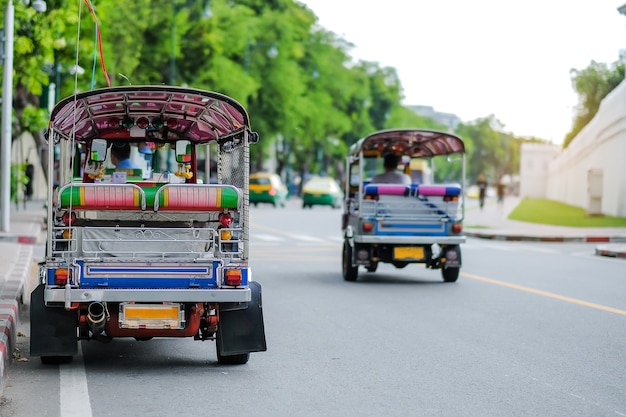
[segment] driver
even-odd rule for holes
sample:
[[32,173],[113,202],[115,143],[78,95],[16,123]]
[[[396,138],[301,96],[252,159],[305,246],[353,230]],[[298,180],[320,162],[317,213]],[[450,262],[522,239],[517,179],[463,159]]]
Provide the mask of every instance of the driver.
[[399,158],[394,154],[386,154],[384,157],[384,168],[385,172],[380,174],[375,175],[372,179],[371,183],[379,183],[398,184],[411,185],[411,178],[407,174],[398,172],[397,170],[399,162]]

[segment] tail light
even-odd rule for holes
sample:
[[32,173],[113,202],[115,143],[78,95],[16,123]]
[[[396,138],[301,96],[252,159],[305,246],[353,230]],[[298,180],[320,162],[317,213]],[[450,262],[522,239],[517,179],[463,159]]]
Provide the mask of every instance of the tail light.
[[149,120],[145,117],[140,117],[136,122],[136,124],[139,128],[144,129],[149,125]]
[[62,221],[64,225],[69,226],[74,225],[72,224],[76,221],[76,217],[77,217],[75,212],[65,212],[62,217]]
[[272,188],[273,189],[268,190],[270,191],[268,192],[270,196],[275,196],[276,194],[276,190]]
[[219,216],[219,221],[220,225],[224,227],[228,227],[232,225],[233,220],[232,216],[228,213],[221,213]]
[[362,228],[363,232],[367,232],[368,233],[373,231],[373,223],[369,222],[365,222],[362,224]]
[[57,285],[63,286],[67,284],[69,279],[70,273],[69,269],[67,268],[59,268],[54,270],[54,284]]
[[462,224],[458,223],[456,223],[452,225],[451,229],[453,233],[458,234],[462,232]]
[[378,201],[379,199],[379,198],[378,194],[373,195],[369,194],[364,197],[365,200],[371,200]]
[[228,286],[237,286],[241,285],[242,281],[242,271],[239,269],[226,269],[224,272],[224,284]]
[[444,196],[443,199],[444,202],[458,202],[458,196]]
[[[233,221],[233,220],[232,216],[228,213],[221,213],[219,216],[219,221],[220,225],[219,228],[227,228],[231,226]],[[223,240],[231,240],[232,238],[232,232],[229,230],[223,229],[225,230],[220,230],[220,239]]]

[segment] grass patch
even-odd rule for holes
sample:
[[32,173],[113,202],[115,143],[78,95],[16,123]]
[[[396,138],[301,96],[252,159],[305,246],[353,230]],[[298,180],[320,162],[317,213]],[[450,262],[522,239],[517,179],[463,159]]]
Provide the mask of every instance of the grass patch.
[[601,216],[588,216],[585,209],[568,205],[560,202],[544,199],[536,199],[524,198],[515,208],[508,217],[509,219],[533,223],[573,227],[626,227],[626,218],[621,217]]

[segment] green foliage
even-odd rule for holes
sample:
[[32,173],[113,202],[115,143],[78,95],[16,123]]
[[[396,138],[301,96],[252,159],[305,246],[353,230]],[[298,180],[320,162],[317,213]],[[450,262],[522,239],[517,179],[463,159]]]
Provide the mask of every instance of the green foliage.
[[10,198],[12,202],[17,202],[20,194],[17,190],[23,190],[28,180],[25,174],[26,164],[11,164],[10,171]]
[[572,69],[570,72],[572,79],[572,83],[573,87],[579,96],[579,101],[573,123],[572,129],[567,133],[563,143],[563,147],[567,147],[574,138],[593,118],[596,114],[602,101],[624,78],[624,66],[623,62],[619,61],[609,65],[592,61],[589,66],[581,70]]
[[[59,99],[80,91],[112,85],[172,84],[189,86],[224,93],[241,102],[248,110],[253,129],[259,132],[262,141],[252,148],[253,169],[261,169],[269,157],[276,157],[280,174],[289,169],[303,173],[324,171],[341,177],[346,150],[352,144],[374,130],[403,127],[415,127],[446,130],[432,120],[418,115],[402,105],[402,86],[395,68],[381,67],[377,62],[355,61],[350,57],[351,44],[336,34],[319,27],[314,13],[302,4],[292,0],[135,0],[128,2],[105,0],[92,2],[97,21],[82,1],[47,0],[48,11],[40,15],[22,2],[16,1],[15,108],[19,129],[14,136],[24,131],[38,132],[45,124],[45,109],[39,109],[39,96],[51,81],[58,83]],[[470,159],[470,177],[484,171],[494,176],[514,172],[518,164],[520,140],[502,132],[495,117],[491,116],[460,126],[457,132],[465,141]],[[105,63],[102,63],[96,39],[99,26]],[[70,73],[75,64],[83,67],[84,74]],[[447,177],[451,172],[440,171],[440,175]],[[108,70],[109,82],[105,76],[103,66]]]
[[613,217],[609,216],[588,216],[583,208],[576,207],[555,201],[543,199],[536,199],[524,198],[515,208],[508,217],[509,219],[534,223],[573,227],[626,227],[626,218]]

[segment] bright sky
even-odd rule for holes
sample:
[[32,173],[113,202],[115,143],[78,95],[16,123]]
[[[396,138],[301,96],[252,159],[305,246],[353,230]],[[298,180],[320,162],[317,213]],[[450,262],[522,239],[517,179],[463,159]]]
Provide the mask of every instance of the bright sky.
[[456,114],[465,122],[493,115],[505,125],[504,130],[518,136],[535,136],[559,144],[572,125],[573,110],[578,98],[571,85],[570,69],[584,69],[593,61],[610,64],[618,60],[620,49],[626,49],[626,17],[616,11],[626,0],[528,0],[522,3],[499,0],[388,0],[377,2],[358,0],[299,0],[318,16],[320,25],[355,45],[351,52],[352,58],[378,62],[382,65],[396,68],[404,89],[404,104],[433,106],[436,111]]

